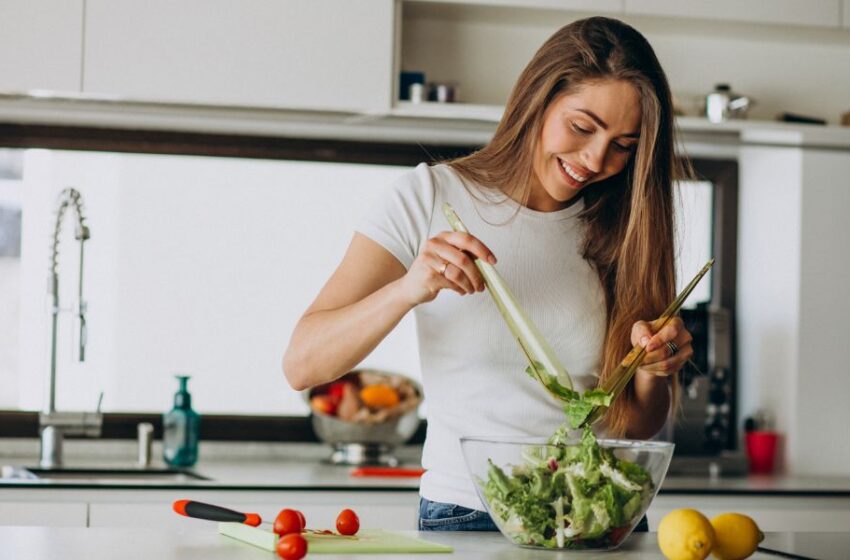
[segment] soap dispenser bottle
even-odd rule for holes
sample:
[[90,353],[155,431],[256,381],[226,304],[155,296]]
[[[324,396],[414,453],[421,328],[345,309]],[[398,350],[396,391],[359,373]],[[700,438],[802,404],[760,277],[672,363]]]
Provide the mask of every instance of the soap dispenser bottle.
[[179,388],[174,397],[174,407],[163,416],[163,459],[169,465],[177,467],[188,467],[193,465],[197,462],[200,422],[200,415],[191,408],[191,396],[187,389],[188,376],[178,375]]

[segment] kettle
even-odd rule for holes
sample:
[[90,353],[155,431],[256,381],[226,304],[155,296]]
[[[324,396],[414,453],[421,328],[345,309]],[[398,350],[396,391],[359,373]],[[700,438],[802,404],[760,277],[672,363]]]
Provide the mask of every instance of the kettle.
[[705,99],[705,114],[709,121],[717,123],[730,119],[742,119],[746,118],[748,109],[756,102],[751,98],[734,94],[728,84],[717,84],[714,91],[708,94]]

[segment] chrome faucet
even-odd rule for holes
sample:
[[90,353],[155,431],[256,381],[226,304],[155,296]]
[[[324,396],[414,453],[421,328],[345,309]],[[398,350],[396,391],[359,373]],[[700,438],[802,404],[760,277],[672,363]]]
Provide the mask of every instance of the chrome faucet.
[[86,305],[83,299],[83,266],[84,242],[89,239],[90,235],[83,213],[83,205],[80,193],[72,188],[66,188],[59,194],[55,225],[51,243],[51,253],[48,289],[50,296],[51,330],[51,350],[48,391],[45,406],[39,417],[41,447],[40,460],[40,468],[53,468],[63,465],[62,443],[65,435],[96,437],[100,436],[102,425],[101,405],[103,394],[101,393],[95,412],[60,412],[56,410],[57,331],[59,314],[63,311],[60,306],[58,264],[59,238],[62,222],[66,212],[69,208],[74,210],[77,218],[75,237],[80,243],[79,264],[78,301],[75,311],[80,321],[79,349],[79,361],[85,361],[86,333]]

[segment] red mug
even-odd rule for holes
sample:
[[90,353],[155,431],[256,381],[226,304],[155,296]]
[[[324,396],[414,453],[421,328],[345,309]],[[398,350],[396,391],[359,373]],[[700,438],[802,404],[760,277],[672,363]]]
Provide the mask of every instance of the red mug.
[[776,454],[778,441],[778,433],[769,431],[751,431],[745,433],[745,441],[747,454],[750,466],[750,473],[757,474],[766,474],[774,472]]

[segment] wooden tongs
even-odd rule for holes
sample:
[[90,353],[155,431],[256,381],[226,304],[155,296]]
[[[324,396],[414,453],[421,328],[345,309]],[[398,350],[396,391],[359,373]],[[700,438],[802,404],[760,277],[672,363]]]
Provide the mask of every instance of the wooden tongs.
[[[599,387],[611,396],[610,402],[614,401],[623,391],[646,356],[646,348],[636,344],[615,369]],[[653,332],[657,332],[667,324],[671,318],[677,314],[688,297],[696,286],[714,264],[715,259],[711,258],[676,298],[651,325]],[[590,425],[602,417],[607,407],[603,406],[596,406],[585,421],[585,425]]]

